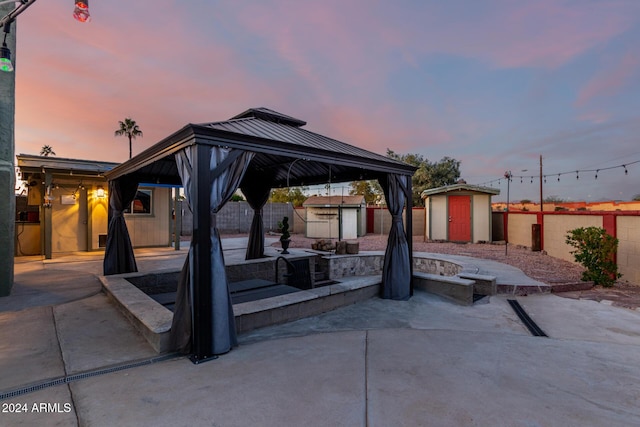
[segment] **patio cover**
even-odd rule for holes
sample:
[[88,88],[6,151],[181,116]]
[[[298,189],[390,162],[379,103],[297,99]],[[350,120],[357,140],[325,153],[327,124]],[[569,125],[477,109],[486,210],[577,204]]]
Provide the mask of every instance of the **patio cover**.
[[[218,327],[219,319],[233,319],[226,276],[217,274],[219,266],[225,267],[215,224],[215,214],[238,187],[249,190],[250,203],[255,212],[254,222],[261,222],[260,210],[268,193],[267,188],[273,188],[378,179],[385,189],[388,206],[400,212],[406,207],[406,231],[401,220],[394,222],[394,230],[389,237],[387,252],[395,254],[384,265],[382,297],[407,300],[411,293],[411,239],[406,237],[412,235],[411,198],[411,177],[415,171],[415,167],[303,129],[307,122],[264,108],[255,108],[246,111],[226,121],[188,125],[106,174],[107,180],[126,184],[109,186],[114,191],[138,183],[151,183],[183,185],[194,220],[190,254],[184,272],[190,278],[179,282],[190,289],[178,289],[178,297],[172,330],[174,341],[182,351],[191,353],[193,362],[197,363],[227,351],[235,344],[235,330]],[[119,258],[128,238],[126,227],[112,227],[110,221],[108,232],[116,242],[105,249],[105,265],[122,265],[121,270],[104,272],[108,274],[127,273],[136,262],[130,250],[131,261],[120,263],[110,261]],[[263,256],[264,235],[258,236],[261,225],[252,225],[251,246],[247,251],[248,259]],[[178,310],[183,310],[186,315],[179,317]],[[123,195],[109,194],[122,200]],[[183,337],[175,336],[181,329]]]

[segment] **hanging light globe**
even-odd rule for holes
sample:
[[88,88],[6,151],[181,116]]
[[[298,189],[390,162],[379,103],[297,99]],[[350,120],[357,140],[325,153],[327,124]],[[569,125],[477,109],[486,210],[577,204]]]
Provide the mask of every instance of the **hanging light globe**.
[[4,42],[0,50],[0,71],[7,72],[13,72],[14,68],[11,61],[11,51]]
[[88,8],[88,0],[76,0],[74,9],[73,16],[77,21],[82,22],[90,22],[91,20],[90,14]]

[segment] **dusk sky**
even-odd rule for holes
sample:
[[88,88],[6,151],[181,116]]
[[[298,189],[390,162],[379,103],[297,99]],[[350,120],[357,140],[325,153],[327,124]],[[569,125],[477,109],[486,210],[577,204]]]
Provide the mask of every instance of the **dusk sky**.
[[[498,180],[509,169],[517,178],[510,185],[510,200],[539,199],[539,156],[543,155],[544,195],[573,200],[629,200],[640,192],[640,0],[523,0],[379,1],[333,0],[311,1],[230,0],[152,1],[90,0],[91,23],[80,24],[72,18],[73,0],[39,1],[17,18],[16,81],[16,153],[39,154],[42,145],[51,145],[58,157],[122,162],[128,159],[127,137],[113,137],[119,120],[134,118],[145,135],[133,142],[134,155],[189,123],[221,121],[252,107],[266,107],[308,122],[304,128],[375,152],[418,153],[435,162],[447,155],[461,161],[461,176],[472,185]],[[495,200],[506,200],[506,182],[492,183],[503,191]]]

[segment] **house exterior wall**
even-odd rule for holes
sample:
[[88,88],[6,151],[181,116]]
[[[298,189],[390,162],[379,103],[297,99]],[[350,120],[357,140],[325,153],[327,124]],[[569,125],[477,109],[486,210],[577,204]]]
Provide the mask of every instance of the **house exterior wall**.
[[20,256],[41,255],[41,227],[39,222],[26,222],[22,221],[16,223],[15,227],[16,243],[14,256]]
[[171,189],[164,187],[149,187],[152,191],[152,214],[125,214],[125,219],[132,243],[132,247],[142,247],[167,246],[171,245],[171,233],[170,228],[171,214]]
[[93,186],[88,195],[88,202],[90,222],[89,225],[89,246],[88,250],[95,250],[102,249],[100,246],[100,235],[106,236],[108,227],[108,194],[105,193],[105,197],[97,197],[97,186]]
[[87,200],[87,193],[86,189],[77,191],[78,196],[75,200],[64,192],[66,191],[60,188],[52,190],[53,199],[51,202],[51,207],[46,209],[51,209],[52,221],[51,233],[52,253],[61,253],[87,250],[88,221]]

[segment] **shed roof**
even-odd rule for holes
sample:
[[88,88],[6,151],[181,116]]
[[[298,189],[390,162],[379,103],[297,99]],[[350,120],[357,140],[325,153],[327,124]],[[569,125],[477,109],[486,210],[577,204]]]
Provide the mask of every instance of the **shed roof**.
[[447,193],[464,191],[468,192],[488,194],[492,195],[496,195],[500,194],[500,190],[495,188],[486,187],[461,183],[430,189],[425,190],[420,194],[423,199],[430,196]]
[[252,108],[228,120],[201,124],[189,124],[106,174],[110,180],[129,175],[140,182],[171,184],[180,184],[174,154],[186,146],[194,144],[216,145],[242,149],[256,153],[244,180],[270,179],[272,188],[374,179],[390,173],[412,176],[416,168],[407,164],[301,128],[306,122],[266,108]]
[[342,205],[359,206],[364,204],[365,200],[364,196],[360,195],[354,195],[342,196],[338,195],[330,196],[319,196],[311,196],[304,201],[302,205],[306,207],[319,206],[323,207],[330,206],[337,206]]

